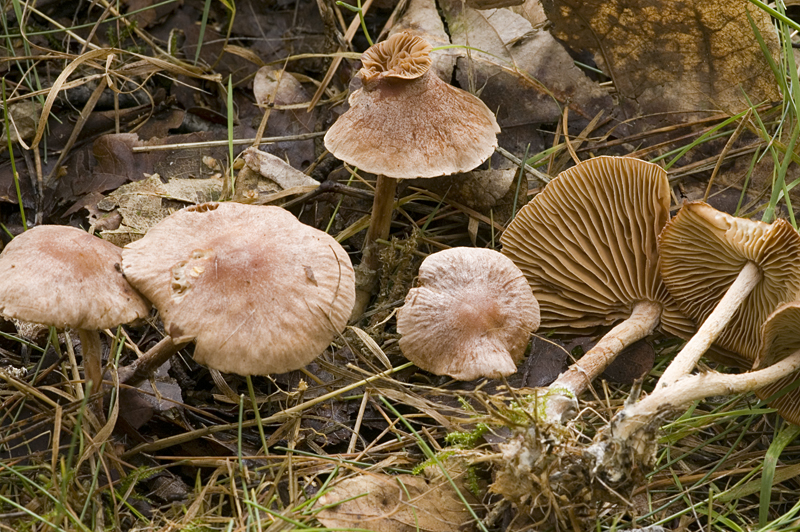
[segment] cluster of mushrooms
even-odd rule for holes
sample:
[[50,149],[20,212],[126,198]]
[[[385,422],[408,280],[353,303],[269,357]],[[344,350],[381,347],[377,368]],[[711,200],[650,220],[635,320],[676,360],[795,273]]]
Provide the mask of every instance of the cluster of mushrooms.
[[[663,374],[653,394],[622,409],[589,449],[597,471],[613,482],[625,475],[625,464],[649,462],[654,448],[653,428],[664,416],[702,397],[754,390],[792,422],[800,423],[798,391],[775,395],[796,378],[800,356],[800,235],[782,219],[770,224],[732,217],[700,202],[687,203],[669,220],[670,192],[666,172],[656,165],[630,158],[601,156],[581,163],[554,178],[517,216],[501,237],[502,251],[459,247],[428,256],[396,319],[402,353],[422,369],[463,380],[511,375],[539,324],[551,330],[569,330],[618,324],[548,388],[544,422],[559,425],[577,414],[577,399],[622,349],[656,330],[689,340]],[[435,176],[471,170],[492,154],[499,129],[492,113],[479,99],[440,80],[430,69],[430,44],[408,33],[398,33],[365,52],[360,76],[364,86],[350,96],[351,107],[328,132],[324,143],[336,157],[378,177],[371,222],[358,272],[339,243],[326,233],[305,225],[283,208],[213,202],[183,209],[162,220],[141,239],[121,249],[75,228],[41,225],[18,236],[0,253],[0,315],[79,331],[87,382],[97,385],[103,380],[100,331],[147,316],[151,304],[158,309],[167,337],[120,373],[120,382],[137,384],[188,342],[195,342],[194,359],[212,368],[245,376],[287,372],[307,365],[342,332],[351,316],[360,317],[372,293],[379,259],[375,241],[388,237],[397,179]],[[699,358],[711,348],[710,356],[753,370],[742,374],[692,373]],[[520,471],[532,469],[520,442],[506,447],[508,462]]]

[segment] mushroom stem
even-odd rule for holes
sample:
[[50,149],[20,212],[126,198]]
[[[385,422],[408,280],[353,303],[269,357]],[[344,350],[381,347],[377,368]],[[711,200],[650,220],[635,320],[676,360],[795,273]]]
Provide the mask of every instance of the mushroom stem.
[[377,279],[377,272],[380,262],[380,257],[376,242],[379,238],[385,240],[389,237],[397,184],[398,180],[378,174],[376,182],[373,204],[370,222],[363,248],[362,259],[358,269],[356,292],[356,302],[351,317],[351,321],[358,320],[367,308],[370,299],[374,292],[374,286]]
[[664,306],[659,302],[644,300],[635,304],[629,317],[610,331],[591,349],[549,386],[549,391],[556,393],[547,397],[546,418],[551,423],[561,423],[573,417],[577,412],[577,404],[576,397],[586,391],[593,380],[600,375],[622,350],[628,346],[652,333],[659,321]]
[[649,455],[655,448],[655,437],[654,422],[664,415],[677,410],[681,410],[694,401],[717,395],[730,395],[756,390],[774,382],[800,369],[800,349],[780,361],[764,369],[741,374],[723,374],[713,371],[685,376],[671,384],[657,389],[650,395],[638,402],[627,406],[617,415],[586,451],[596,458],[595,472],[600,472],[611,481],[618,481],[632,465],[623,449],[632,452],[637,463],[651,459]]
[[89,384],[91,381],[91,392],[93,393],[97,391],[102,380],[102,346],[99,331],[95,330],[78,329],[77,331],[81,344],[84,370],[86,382],[85,390],[88,397],[89,393]]
[[147,379],[162,365],[189,342],[175,343],[171,337],[167,336],[146,352],[133,363],[120,369],[119,372],[119,382],[133,387],[137,386]]
[[743,302],[761,280],[762,276],[760,269],[755,263],[750,261],[744,266],[739,274],[717,306],[706,319],[700,328],[673,360],[663,373],[656,386],[656,390],[669,386],[690,373],[694,368],[701,357],[718,337],[730,321]]

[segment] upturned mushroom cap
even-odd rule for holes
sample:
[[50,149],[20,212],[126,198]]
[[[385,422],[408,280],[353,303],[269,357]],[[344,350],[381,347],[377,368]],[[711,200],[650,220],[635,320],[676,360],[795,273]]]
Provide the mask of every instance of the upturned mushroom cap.
[[715,342],[719,346],[754,360],[758,354],[761,326],[772,312],[781,304],[795,299],[800,289],[800,236],[785,220],[778,220],[771,224],[731,216],[701,202],[692,202],[684,205],[678,213],[667,225],[660,236],[661,270],[664,282],[684,313],[699,324],[704,322],[739,274],[745,264],[751,261],[760,268],[762,279],[744,301]]
[[687,336],[694,331],[693,323],[682,314],[666,290],[658,270],[657,236],[669,218],[669,188],[666,172],[656,165],[632,158],[601,156],[581,163],[561,173],[522,209],[502,235],[503,252],[522,270],[539,302],[543,325],[549,328],[576,329],[610,324],[628,318],[636,301],[653,301],[662,303],[661,326],[667,332]]
[[129,284],[122,275],[120,248],[76,228],[65,226],[48,225],[35,227],[14,238],[0,254],[0,314],[11,318],[64,328],[94,330],[110,328],[148,315],[149,305]]
[[[753,369],[760,369],[771,365],[781,360],[800,349],[800,302],[795,301],[782,305],[770,315],[761,328],[761,345]],[[768,403],[771,407],[776,408],[783,417],[794,424],[800,424],[800,389],[795,389]],[[796,382],[800,375],[794,373],[756,391],[756,395],[763,400],[768,398],[788,386]]]
[[402,31],[368,49],[362,56],[363,68],[359,71],[364,85],[349,97],[350,109],[338,119],[325,135],[325,146],[334,156],[367,172],[394,178],[427,178],[472,170],[489,157],[497,146],[496,135],[500,130],[493,114],[480,99],[441,80],[429,71],[431,46],[425,40]]
[[447,375],[460,380],[472,380],[483,376],[496,377],[513,374],[516,370],[516,363],[524,354],[530,335],[539,325],[539,310],[538,305],[523,275],[511,261],[496,251],[476,248],[454,248],[429,255],[422,264],[419,273],[419,286],[410,290],[403,307],[398,311],[397,330],[402,335],[399,344],[404,355],[419,367],[438,375]]
[[154,302],[159,311],[166,330],[176,342],[196,340],[194,359],[220,371],[248,375],[279,373],[301,368],[319,355],[344,328],[354,303],[354,272],[347,253],[333,238],[321,231],[301,223],[290,213],[281,208],[230,203],[207,203],[178,211],[152,228],[143,239],[128,245],[122,253],[125,276]]

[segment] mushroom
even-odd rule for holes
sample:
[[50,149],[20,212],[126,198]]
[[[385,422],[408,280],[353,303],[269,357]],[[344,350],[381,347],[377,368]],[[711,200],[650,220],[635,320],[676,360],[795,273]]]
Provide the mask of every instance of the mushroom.
[[[290,213],[281,208],[230,203],[205,203],[178,211],[151,228],[145,237],[127,245],[123,252],[123,269],[129,281],[151,300],[157,309],[174,346],[195,340],[194,359],[214,369],[247,376],[286,372],[303,367],[323,351],[345,326],[354,302],[354,272],[348,256],[341,246],[326,233],[301,223]],[[157,366],[156,362],[148,361],[148,366]]]
[[539,307],[521,271],[510,260],[495,250],[472,248],[453,248],[432,254],[423,261],[419,273],[419,286],[411,289],[402,308],[398,310],[397,329],[402,336],[399,345],[404,355],[418,366],[438,375],[446,375],[461,380],[472,380],[483,376],[495,378],[512,374],[516,371],[516,362],[523,356],[531,333],[539,326]]
[[737,217],[721,212],[702,202],[686,203],[660,234],[661,271],[665,284],[683,312],[702,326],[672,361],[659,380],[657,388],[667,387],[690,373],[699,359],[713,343],[753,361],[758,354],[761,325],[780,304],[794,300],[800,291],[800,235],[783,219],[770,224]]
[[[760,344],[759,359],[766,363],[773,362],[768,367],[741,374],[724,374],[712,371],[686,376],[664,387],[656,388],[652,394],[638,402],[628,405],[614,417],[608,427],[600,433],[586,452],[595,459],[594,473],[601,475],[611,482],[618,482],[630,473],[633,464],[654,465],[657,430],[664,418],[673,412],[682,410],[692,402],[716,395],[728,395],[757,390],[761,397],[767,397],[798,377],[795,372],[800,368],[800,301],[782,305],[770,315],[760,329]],[[779,405],[786,408],[780,413],[796,416],[797,406],[784,403]]]
[[[758,355],[754,364],[754,370],[768,367],[788,357],[800,349],[800,302],[795,301],[780,306],[767,320],[762,329],[762,340]],[[792,424],[800,425],[800,390],[795,386],[787,392],[781,394],[769,401],[769,406],[777,409],[779,414]],[[783,390],[796,383],[800,375],[796,372],[757,390],[756,395],[763,400],[768,400]]]
[[609,332],[551,385],[547,400],[546,416],[549,422],[560,422],[575,414],[576,399],[625,347],[650,334],[659,323],[666,332],[689,336],[694,330],[693,323],[682,314],[662,283],[658,267],[657,236],[669,218],[669,187],[666,172],[656,165],[632,158],[602,156],[581,163],[563,172],[551,182],[520,211],[501,237],[503,252],[522,270],[539,302],[543,327],[575,329],[607,325],[624,320]]
[[121,260],[121,249],[77,228],[51,225],[32,228],[14,238],[0,254],[0,314],[8,318],[38,323],[63,329],[68,328],[76,330],[81,342],[87,391],[90,385],[96,392],[102,379],[102,349],[99,331],[146,317],[150,306],[129,284],[122,275]]
[[354,318],[362,314],[371,295],[379,260],[375,247],[375,240],[388,238],[398,179],[427,178],[472,170],[492,154],[497,145],[496,135],[500,130],[493,114],[480,99],[443,81],[430,70],[432,46],[423,39],[406,32],[400,32],[369,48],[362,56],[362,69],[358,72],[363,85],[349,97],[350,108],[333,124],[324,137],[325,147],[336,157],[363,170],[377,175],[373,207],[360,270],[365,278],[359,282]]

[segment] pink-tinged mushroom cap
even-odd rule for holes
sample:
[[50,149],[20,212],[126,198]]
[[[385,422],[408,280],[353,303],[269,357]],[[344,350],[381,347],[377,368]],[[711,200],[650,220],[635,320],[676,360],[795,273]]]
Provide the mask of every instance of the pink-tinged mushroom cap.
[[429,70],[431,46],[425,40],[402,31],[369,48],[362,56],[363,67],[360,72],[364,86],[349,97],[350,109],[338,119],[325,136],[325,146],[334,156],[367,172],[394,178],[427,178],[472,170],[489,157],[497,146],[496,134],[500,131],[494,115],[481,100],[467,92],[445,83]]
[[397,329],[402,336],[399,343],[404,355],[421,368],[439,375],[447,375],[460,380],[471,380],[481,377],[497,377],[513,374],[516,370],[516,362],[523,356],[531,333],[539,327],[539,307],[524,276],[511,261],[496,251],[476,248],[454,248],[430,255],[420,266],[419,285],[410,291],[403,306],[398,312]]
[[354,273],[348,254],[331,236],[300,222],[289,212],[277,207],[245,205],[236,203],[207,203],[178,211],[152,228],[143,239],[127,245],[123,253],[124,271],[129,280],[153,301],[159,310],[166,329],[176,342],[196,340],[195,360],[219,371],[247,375],[264,375],[302,368],[322,352],[345,326],[353,306],[355,296]]
[[148,315],[149,305],[129,284],[122,275],[120,248],[76,228],[65,226],[48,225],[35,227],[14,238],[0,254],[0,314],[11,318],[64,328],[95,330],[110,328]]

